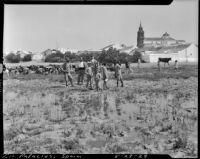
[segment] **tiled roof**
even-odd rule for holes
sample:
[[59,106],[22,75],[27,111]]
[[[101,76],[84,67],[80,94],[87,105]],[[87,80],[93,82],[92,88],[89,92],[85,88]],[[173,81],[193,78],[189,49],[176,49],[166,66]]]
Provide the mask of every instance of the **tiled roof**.
[[162,35],[164,36],[168,36],[170,35],[166,32]]
[[176,40],[179,42],[185,42],[185,40]]
[[[149,41],[162,41],[163,39],[164,38],[156,37],[146,37],[148,38],[144,38],[144,40]],[[175,41],[176,40],[170,37],[164,39],[170,41],[171,40]]]
[[144,40],[149,41],[162,41],[162,38],[158,37],[146,37],[148,38],[144,38]]
[[139,52],[148,51],[152,51],[154,53],[163,53],[170,52],[168,53],[173,52],[175,53],[184,49],[190,46],[192,44],[183,44],[185,45],[181,44],[183,45],[168,46],[162,47],[156,47],[150,46],[141,48],[137,48],[133,50],[133,52],[137,51]]
[[179,45],[173,46],[163,47],[156,51],[155,49],[154,52],[155,53],[179,53],[177,52],[185,49],[191,45],[189,44],[185,44],[183,45]]
[[121,49],[120,48],[120,52],[126,51],[134,48],[132,47],[134,46],[128,46],[126,47],[125,47]]

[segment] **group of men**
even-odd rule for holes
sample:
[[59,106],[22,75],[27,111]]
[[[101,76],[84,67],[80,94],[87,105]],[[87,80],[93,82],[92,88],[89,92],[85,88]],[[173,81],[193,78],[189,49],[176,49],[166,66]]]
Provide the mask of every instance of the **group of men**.
[[[84,77],[86,74],[86,88],[91,89],[93,89],[93,80],[95,83],[96,90],[108,89],[107,83],[108,79],[108,73],[107,68],[105,63],[101,64],[96,60],[95,61],[94,56],[91,61],[87,63],[83,61],[82,57],[78,65],[78,74],[77,83],[78,85],[82,85],[84,82]],[[62,66],[63,74],[64,72],[65,82],[66,86],[68,86],[68,82],[70,82],[71,86],[74,86],[72,74],[71,75],[72,68],[68,58],[65,58],[65,61],[63,65]],[[115,75],[117,82],[117,88],[119,84],[119,82],[121,82],[121,87],[123,87],[122,73],[121,68],[121,64],[118,62],[116,62],[115,67]],[[104,82],[103,83],[103,84],[100,83]]]

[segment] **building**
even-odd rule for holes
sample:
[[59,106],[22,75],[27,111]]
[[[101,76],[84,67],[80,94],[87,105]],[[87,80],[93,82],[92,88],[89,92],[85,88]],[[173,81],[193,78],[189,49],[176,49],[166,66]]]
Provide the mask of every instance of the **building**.
[[185,44],[185,41],[183,40],[177,40],[171,37],[170,36],[166,31],[161,37],[145,37],[144,35],[144,31],[142,26],[140,22],[140,24],[139,29],[137,33],[137,47],[140,48],[147,46],[152,46],[156,47],[163,46],[176,45],[181,44]]
[[193,44],[181,44],[183,45],[179,45],[167,47],[157,48],[151,49],[147,48],[143,48],[143,50],[138,50],[141,54],[142,55],[142,59],[146,62],[157,62],[158,60],[158,58],[172,58],[172,62],[175,62],[173,61],[177,60],[180,62],[198,62],[198,46]]
[[39,53],[36,53],[32,55],[32,61],[36,61],[40,62],[44,61],[45,57],[43,54]]
[[142,48],[144,45],[144,32],[141,24],[140,22],[140,26],[139,29],[137,33],[137,46],[138,48]]

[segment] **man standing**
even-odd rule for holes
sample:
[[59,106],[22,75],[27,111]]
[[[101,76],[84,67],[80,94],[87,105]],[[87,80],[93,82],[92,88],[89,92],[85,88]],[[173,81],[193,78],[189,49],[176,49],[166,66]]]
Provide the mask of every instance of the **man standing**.
[[73,85],[73,81],[71,73],[71,65],[69,64],[69,60],[66,58],[65,57],[65,61],[62,67],[62,69],[63,71],[66,84],[66,86],[68,86],[68,82],[67,81],[69,80],[71,84],[71,86],[75,86]]
[[104,62],[103,65],[101,68],[102,73],[103,85],[103,89],[108,89],[107,84],[108,78],[108,74],[107,70],[106,65]]
[[97,77],[97,75],[100,70],[99,64],[98,61],[96,61],[93,57],[92,62],[92,66],[93,76],[95,81],[96,89],[98,89],[99,77],[98,75]]
[[78,66],[78,79],[77,83],[78,85],[83,84],[84,77],[85,71],[85,67],[86,67],[84,62],[83,61],[82,57],[81,56],[80,62]]
[[87,89],[89,84],[90,85],[90,89],[94,89],[92,87],[92,80],[93,74],[92,70],[91,63],[88,63],[88,68],[87,66],[86,70],[87,80],[86,87]]
[[119,80],[121,83],[121,87],[123,87],[122,73],[121,70],[121,63],[118,61],[115,67],[116,76],[117,80],[117,88],[118,86]]

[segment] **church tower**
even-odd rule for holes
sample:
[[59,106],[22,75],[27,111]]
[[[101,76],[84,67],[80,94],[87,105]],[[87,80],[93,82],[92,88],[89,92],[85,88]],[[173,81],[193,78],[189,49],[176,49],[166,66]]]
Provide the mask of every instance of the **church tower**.
[[137,34],[137,47],[140,48],[144,46],[144,33],[143,29],[141,25],[141,21],[140,24],[140,26],[138,31]]

